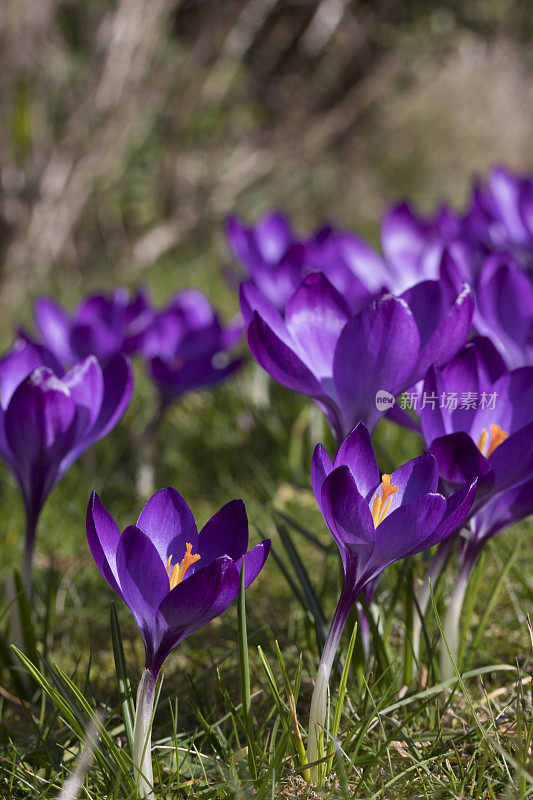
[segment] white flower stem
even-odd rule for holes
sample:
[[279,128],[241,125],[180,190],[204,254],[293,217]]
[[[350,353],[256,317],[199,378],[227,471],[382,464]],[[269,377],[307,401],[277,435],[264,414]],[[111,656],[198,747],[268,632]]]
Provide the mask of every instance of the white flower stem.
[[156,677],[147,668],[143,672],[138,688],[133,736],[133,761],[136,768],[136,780],[138,784],[140,797],[154,800],[155,796],[153,792],[153,776],[151,750],[151,733],[156,681]]
[[[319,741],[326,721],[327,697],[330,674],[342,632],[354,601],[342,593],[329,629],[318,670],[311,702],[310,711],[308,737],[307,758],[309,763],[316,761],[320,758]],[[317,765],[310,768],[311,781],[317,782],[319,773]]]
[[449,601],[443,621],[443,633],[444,637],[440,644],[440,658],[441,678],[443,682],[456,676],[455,667],[459,668],[458,661],[460,638],[460,616],[469,580],[475,560],[467,556],[463,561],[450,595]]

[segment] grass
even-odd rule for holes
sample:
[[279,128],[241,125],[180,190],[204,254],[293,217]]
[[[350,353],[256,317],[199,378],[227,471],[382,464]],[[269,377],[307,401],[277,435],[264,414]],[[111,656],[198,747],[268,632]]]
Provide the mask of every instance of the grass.
[[[312,498],[308,473],[311,450],[309,404],[272,385],[270,406],[254,409],[246,393],[254,366],[248,364],[245,373],[211,393],[192,395],[170,410],[160,431],[156,485],[174,484],[189,501],[200,525],[226,500],[243,495],[248,510],[252,542],[266,534],[273,538],[273,554],[259,580],[247,591],[246,600],[182,644],[167,660],[153,734],[155,795],[166,798],[315,797],[393,798],[528,797],[533,791],[530,750],[533,721],[531,710],[531,646],[525,616],[532,594],[527,523],[503,533],[490,543],[464,608],[463,662],[468,672],[447,686],[439,684],[436,650],[439,614],[453,564],[436,588],[434,608],[428,611],[421,669],[404,685],[404,656],[412,599],[412,580],[423,573],[423,556],[389,568],[378,590],[370,663],[365,664],[357,638],[351,661],[346,657],[355,620],[346,629],[331,685],[330,738],[325,734],[325,785],[319,789],[304,782],[303,750],[312,683],[319,659],[318,645],[335,607],[340,578],[339,557]],[[118,428],[75,465],[52,495],[43,513],[38,538],[36,593],[23,655],[9,650],[9,594],[4,591],[1,609],[0,788],[4,798],[56,797],[78,761],[88,723],[96,711],[100,714],[98,745],[80,796],[91,798],[135,798],[134,773],[130,757],[131,711],[130,679],[134,695],[143,665],[143,646],[129,611],[112,595],[91,560],[84,533],[84,511],[93,486],[123,527],[136,517],[143,502],[135,496],[135,477],[143,458],[134,445],[148,419],[151,388],[139,370],[134,402]],[[1,550],[7,576],[17,569],[21,552],[22,515],[16,489],[5,469],[1,470],[0,517],[5,534]],[[405,460],[420,447],[415,436],[382,423],[374,439],[384,467]],[[337,703],[337,687],[346,684],[343,702]],[[114,599],[117,606],[110,625],[109,608]]]

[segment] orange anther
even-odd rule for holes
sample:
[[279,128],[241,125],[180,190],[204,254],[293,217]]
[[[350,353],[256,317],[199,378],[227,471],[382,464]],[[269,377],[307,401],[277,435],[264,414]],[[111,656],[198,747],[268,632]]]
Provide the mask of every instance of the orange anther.
[[192,549],[193,545],[190,543],[186,543],[186,552],[181,562],[173,567],[172,572],[170,571],[172,556],[168,557],[166,568],[168,576],[169,574],[170,589],[175,588],[183,579],[189,567],[202,557],[198,554],[192,554]]

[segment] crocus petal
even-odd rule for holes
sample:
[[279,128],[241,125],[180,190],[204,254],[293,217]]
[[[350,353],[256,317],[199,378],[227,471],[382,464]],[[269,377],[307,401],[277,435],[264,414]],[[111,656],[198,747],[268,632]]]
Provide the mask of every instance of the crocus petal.
[[[414,287],[403,295],[415,317],[420,335],[420,352],[409,381],[413,384],[423,377],[430,365],[443,366],[466,342],[471,326],[474,309],[474,300],[470,289],[466,284],[450,308],[446,308],[447,292],[441,282],[428,281]],[[419,291],[419,287],[431,284],[437,288],[429,292]]]
[[329,455],[321,443],[316,445],[313,455],[311,466],[311,480],[315,498],[322,513],[322,487],[325,479],[334,468]]
[[443,478],[457,484],[471,483],[477,477],[481,478],[484,486],[493,480],[493,471],[487,460],[479,450],[471,438],[467,433],[460,431],[433,440],[429,449],[431,454],[436,458],[439,474]]
[[381,241],[386,260],[393,268],[404,285],[414,282],[419,276],[418,266],[420,257],[427,241],[427,233],[425,227],[414,216],[409,207],[405,202],[391,208],[383,217],[381,228]]
[[522,483],[533,474],[533,421],[512,435],[498,446],[487,460],[494,473],[494,491],[501,491],[510,487],[515,484]]
[[385,518],[377,527],[375,533],[375,548],[371,559],[365,566],[365,572],[374,576],[391,563],[401,558],[415,553],[424,548],[426,543],[439,524],[446,510],[446,502],[443,496],[439,494],[426,494],[413,502],[398,508],[392,513],[388,514]]
[[77,359],[82,359],[94,354],[101,362],[105,362],[122,349],[123,335],[123,328],[117,331],[110,330],[101,320],[95,319],[88,323],[76,323],[72,325],[69,337],[69,348]]
[[499,494],[478,513],[471,520],[472,533],[480,544],[493,536],[516,521],[524,519],[533,513],[533,478]]
[[379,468],[373,450],[369,432],[362,421],[352,430],[341,444],[338,450],[333,464],[335,468],[343,464],[349,467],[355,480],[358,491],[366,500],[380,482]]
[[34,314],[36,323],[42,338],[46,344],[64,364],[72,363],[74,356],[69,344],[70,328],[70,320],[63,308],[50,298],[42,297],[36,300],[34,307]]
[[263,294],[255,285],[249,282],[245,282],[240,285],[239,293],[241,310],[246,326],[250,324],[254,316],[254,312],[257,312],[262,319],[283,342],[289,346],[293,344],[282,317],[276,308]]
[[[187,541],[193,545],[193,552],[198,553],[198,536],[196,524],[191,510],[181,494],[171,487],[167,487],[159,490],[147,501],[137,520],[137,526],[147,534],[159,554],[161,561],[166,564],[170,556],[174,565],[182,559],[185,552]],[[194,571],[194,563],[189,569]]]
[[61,463],[61,474],[65,473],[79,456],[83,452],[94,443],[104,437],[117,423],[123,415],[130,401],[133,389],[133,375],[130,360],[126,356],[120,355],[112,359],[103,370],[103,396],[98,415],[93,425],[87,428],[72,447]]
[[197,550],[201,557],[201,561],[197,562],[199,567],[203,568],[220,556],[228,555],[234,560],[240,558],[246,551],[248,543],[248,521],[243,499],[235,499],[222,507],[206,524],[199,534]]
[[258,362],[275,380],[289,388],[307,395],[321,397],[325,392],[318,378],[292,349],[280,339],[258,313],[255,312],[248,328],[248,343],[253,356]]
[[356,569],[359,562],[366,559],[374,546],[374,526],[372,516],[367,502],[359,493],[353,476],[349,468],[343,465],[335,469],[326,477],[322,489],[322,512],[325,520],[339,548],[345,569],[345,574]]
[[99,415],[88,435],[91,443],[103,438],[109,431],[113,429],[124,413],[131,399],[133,388],[133,375],[130,360],[123,355],[118,355],[110,361],[103,371],[104,390],[103,399]]
[[355,275],[361,277],[368,288],[371,292],[378,292],[384,287],[390,289],[394,279],[394,275],[381,257],[362,238],[352,234],[337,234],[336,243],[340,257],[345,261]]
[[259,574],[266,561],[270,551],[271,543],[269,539],[263,540],[243,556],[235,561],[236,568],[240,575],[243,561],[244,559],[245,579],[245,588],[249,587]]
[[511,258],[496,256],[489,257],[483,266],[477,290],[479,310],[477,324],[480,331],[494,339],[510,367],[517,367],[530,363],[533,356],[532,331],[533,286],[529,277]]
[[495,206],[498,215],[503,222],[511,239],[520,243],[528,239],[528,234],[520,210],[520,197],[521,179],[503,167],[498,166],[492,168],[489,174],[489,186],[492,200]]
[[435,439],[443,436],[452,432],[452,413],[440,400],[444,390],[444,379],[441,372],[432,367],[427,371],[423,386],[423,398],[433,398],[431,402],[422,402],[418,411],[423,434],[425,441],[429,444]]
[[32,373],[14,392],[5,414],[6,435],[26,501],[34,511],[38,510],[57,481],[60,462],[72,446],[76,425],[76,407],[68,388],[47,367],[41,367]]
[[348,429],[363,420],[371,431],[383,413],[376,408],[375,399],[377,391],[384,390],[394,395],[405,388],[405,382],[412,369],[418,355],[419,345],[419,335],[414,318],[406,303],[398,298],[386,294],[374,304],[364,310],[348,321],[341,333],[335,353],[333,369],[334,381]]
[[60,378],[65,372],[52,352],[43,346],[23,339],[18,339],[11,350],[0,361],[0,384],[1,408],[6,409],[15,390],[32,371],[42,366],[50,368]]
[[146,534],[137,526],[128,526],[121,535],[116,552],[116,566],[122,597],[132,612],[143,637],[148,653],[153,647],[156,636],[155,623],[157,609],[161,601],[171,592],[168,574],[158,552]]
[[281,212],[274,211],[266,215],[256,223],[253,229],[258,248],[263,258],[268,262],[273,263],[279,260],[287,248],[293,240],[293,235],[287,219]]
[[[405,463],[392,473],[390,477],[390,484],[399,487],[392,497],[388,515],[392,513],[401,505],[405,505],[415,501],[425,494],[433,493],[437,490],[438,480],[437,464],[433,456],[429,454],[424,454]],[[381,496],[382,490],[380,485],[375,494]],[[370,500],[370,507],[372,507],[372,500]]]
[[476,496],[477,484],[477,479],[471,483],[464,486],[449,497],[446,501],[446,509],[442,519],[439,525],[432,534],[427,547],[431,546],[443,540],[456,531],[463,523],[472,507]]
[[342,296],[322,273],[314,272],[305,277],[287,304],[285,316],[286,327],[298,348],[298,352],[306,355],[306,363],[318,378],[330,378],[333,370],[333,359],[336,345],[342,330],[350,316],[350,309]]
[[173,648],[187,637],[215,618],[228,608],[237,596],[239,589],[239,573],[231,557],[223,556],[184,580],[168,593],[160,604],[157,615],[159,626],[164,632],[153,657],[151,668],[156,675],[163,662]]
[[104,391],[104,382],[101,367],[94,356],[90,356],[83,361],[73,367],[63,378],[63,382],[68,388],[77,407],[77,423],[76,440],[80,437],[95,424],[100,412]]
[[120,530],[112,517],[103,505],[97,493],[93,491],[88,505],[86,519],[86,531],[90,549],[98,569],[114,591],[122,598],[122,593],[119,586],[116,562],[116,553],[121,535]]
[[490,424],[497,424],[509,434],[513,434],[533,421],[533,367],[523,367],[504,374],[493,384],[488,395],[494,395],[494,403],[487,402],[484,407],[479,407],[474,416],[471,427],[471,437],[477,442],[484,428],[490,433]]

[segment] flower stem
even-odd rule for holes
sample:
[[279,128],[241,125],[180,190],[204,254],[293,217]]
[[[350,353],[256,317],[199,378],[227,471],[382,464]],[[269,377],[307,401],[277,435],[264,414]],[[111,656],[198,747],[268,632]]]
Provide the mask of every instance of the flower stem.
[[458,660],[460,640],[460,617],[467,587],[479,550],[468,541],[462,553],[461,563],[457,577],[451,592],[449,601],[443,621],[443,632],[444,638],[440,646],[440,657],[441,681],[450,680],[455,674],[455,666],[459,667]]
[[139,443],[139,449],[141,462],[137,476],[137,494],[140,499],[144,500],[153,494],[155,490],[156,476],[156,468],[158,445],[158,436],[160,427],[164,412],[164,405],[160,402],[152,418],[141,436]]
[[143,673],[138,687],[135,720],[133,734],[133,761],[136,768],[136,779],[138,781],[140,797],[151,800],[155,797],[153,791],[153,776],[151,750],[151,733],[156,681],[156,677],[146,668]]
[[[319,742],[326,718],[328,684],[332,667],[342,632],[354,601],[353,595],[342,591],[341,595],[326,638],[318,670],[311,702],[309,722],[307,757],[310,763],[319,759]],[[317,766],[310,767],[311,780],[317,782],[319,773]]]
[[24,587],[29,601],[31,602],[33,585],[32,578],[35,543],[37,523],[37,516],[26,512],[26,521],[25,540],[24,555],[22,577]]

